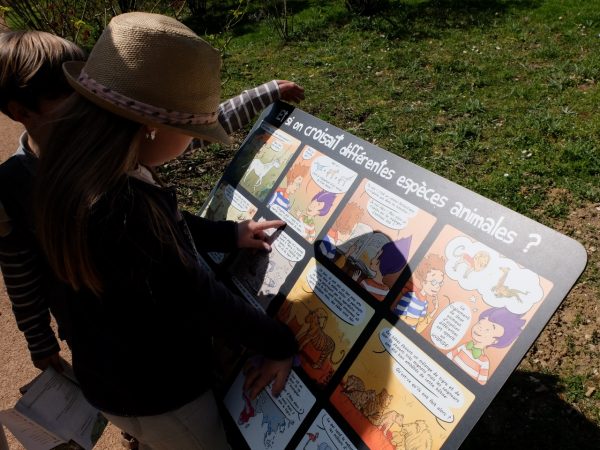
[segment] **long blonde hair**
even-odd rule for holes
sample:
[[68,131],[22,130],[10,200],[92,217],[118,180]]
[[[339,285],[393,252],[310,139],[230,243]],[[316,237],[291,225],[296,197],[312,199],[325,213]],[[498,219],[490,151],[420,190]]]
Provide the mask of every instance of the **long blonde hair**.
[[[97,295],[101,295],[103,283],[90,257],[87,236],[87,229],[91,208],[106,192],[126,182],[127,172],[136,167],[139,143],[142,131],[142,125],[112,114],[75,94],[65,102],[60,119],[57,119],[48,142],[42,145],[34,195],[36,233],[50,265],[57,276],[77,291],[84,286]],[[147,198],[148,219],[154,233],[161,242],[174,241],[180,255],[183,259],[176,233],[167,217],[153,201]]]

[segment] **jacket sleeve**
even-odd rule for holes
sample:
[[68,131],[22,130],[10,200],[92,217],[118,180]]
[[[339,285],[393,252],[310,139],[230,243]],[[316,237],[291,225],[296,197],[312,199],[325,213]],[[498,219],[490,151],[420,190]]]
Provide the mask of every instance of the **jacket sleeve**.
[[[261,111],[269,105],[280,98],[280,92],[276,79],[253,88],[244,91],[239,95],[224,102],[219,105],[218,120],[229,135],[245,126]],[[200,139],[195,139],[192,144],[193,148],[203,147],[211,143]]]
[[50,325],[50,316],[48,300],[44,292],[42,263],[44,263],[36,243],[29,234],[13,227],[3,208],[0,203],[0,266],[18,328],[25,336],[30,354],[33,361],[42,359],[59,352],[60,347],[56,337]]
[[[106,288],[127,303],[139,302],[131,313],[136,316],[140,327],[144,317],[160,317],[163,330],[170,329],[180,333],[189,332],[210,340],[210,336],[220,336],[258,351],[272,359],[285,359],[298,351],[295,337],[288,327],[251,306],[243,299],[235,294],[198,264],[186,263],[181,257],[183,252],[191,262],[194,255],[183,236],[181,241],[185,248],[177,249],[172,241],[161,241],[156,238],[141,210],[135,209],[125,222],[119,216],[111,220],[109,224],[98,223],[92,233],[104,234],[104,240],[97,248],[97,254],[107,258],[99,264],[106,269],[111,285]],[[121,232],[110,232],[112,227],[119,228],[124,222],[127,227]],[[206,221],[196,221],[196,227],[209,226]]]
[[212,274],[203,271],[198,278],[198,286],[204,293],[210,293],[206,297],[206,312],[211,319],[207,324],[210,328],[213,335],[222,337],[232,342],[240,344],[257,351],[269,358],[278,360],[290,357],[297,353],[298,347],[295,336],[286,325],[268,316],[263,312],[249,305],[247,301],[236,295],[215,278]]
[[233,221],[214,221],[200,217],[186,211],[182,211],[182,215],[192,235],[196,248],[200,251],[212,251],[229,252],[236,249],[238,238],[237,223]]

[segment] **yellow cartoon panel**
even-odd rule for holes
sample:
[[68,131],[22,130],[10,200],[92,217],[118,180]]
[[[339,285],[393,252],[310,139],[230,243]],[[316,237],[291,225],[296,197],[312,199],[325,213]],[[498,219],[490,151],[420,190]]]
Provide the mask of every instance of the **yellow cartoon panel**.
[[410,258],[421,244],[435,223],[436,218],[407,201],[369,180],[363,180],[318,246],[320,252],[351,277],[364,289],[377,300],[384,300]]
[[300,348],[300,357],[303,370],[320,385],[326,385],[372,316],[374,312],[364,301],[320,264],[312,258],[278,312],[277,317],[289,326],[295,334]]
[[432,360],[396,328],[386,321],[382,321],[332,395],[330,400],[369,448],[375,450],[428,450],[440,448],[461,419],[474,400],[474,395]]
[[552,288],[552,283],[454,228],[446,225],[423,259],[415,269],[411,278],[392,305],[392,311],[414,330],[422,335],[470,376],[480,384],[486,383]]

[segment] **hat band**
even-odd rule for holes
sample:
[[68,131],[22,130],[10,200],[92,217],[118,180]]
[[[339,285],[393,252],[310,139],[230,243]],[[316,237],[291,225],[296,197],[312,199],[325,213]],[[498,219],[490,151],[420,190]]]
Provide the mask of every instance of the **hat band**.
[[92,78],[82,69],[78,80],[80,84],[100,98],[122,109],[128,109],[146,117],[151,118],[157,122],[172,125],[198,125],[215,123],[217,120],[217,113],[186,113],[175,111],[153,106],[128,97],[113,90],[105,86]]

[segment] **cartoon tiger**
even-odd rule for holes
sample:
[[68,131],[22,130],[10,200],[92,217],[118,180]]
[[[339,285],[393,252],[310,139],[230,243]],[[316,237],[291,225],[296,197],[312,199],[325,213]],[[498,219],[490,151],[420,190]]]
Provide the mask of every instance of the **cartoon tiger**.
[[377,427],[381,424],[385,411],[391,403],[393,396],[389,394],[384,387],[379,393],[372,389],[366,389],[363,380],[354,375],[349,375],[343,386],[342,392],[346,395],[354,406],[372,423]]
[[324,329],[328,318],[327,312],[322,308],[318,308],[314,310],[310,310],[304,320],[305,324],[298,334],[297,338],[300,350],[310,344],[320,353],[318,361],[311,366],[315,369],[321,368],[327,357],[333,365],[339,364],[345,355],[345,351],[341,349],[339,358],[336,362],[332,358],[335,348],[335,342],[332,337],[325,333]]

